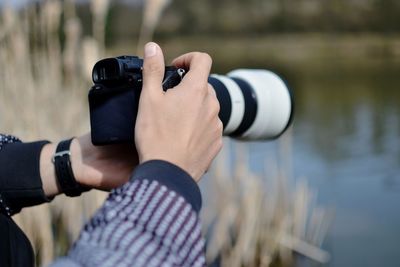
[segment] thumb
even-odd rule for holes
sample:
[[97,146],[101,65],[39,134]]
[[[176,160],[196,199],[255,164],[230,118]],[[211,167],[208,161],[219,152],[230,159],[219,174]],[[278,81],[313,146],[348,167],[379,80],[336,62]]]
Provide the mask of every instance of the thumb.
[[161,49],[155,42],[150,42],[145,45],[144,50],[143,75],[143,91],[153,94],[160,94],[162,91],[162,83],[164,75],[165,69],[164,57]]

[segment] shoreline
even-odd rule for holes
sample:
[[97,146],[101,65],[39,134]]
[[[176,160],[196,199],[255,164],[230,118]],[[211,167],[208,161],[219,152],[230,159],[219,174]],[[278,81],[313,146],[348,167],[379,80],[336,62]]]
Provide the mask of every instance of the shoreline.
[[[400,35],[358,34],[323,34],[319,33],[299,34],[284,34],[265,36],[235,37],[190,36],[174,37],[155,39],[163,48],[167,63],[176,56],[189,51],[201,51],[209,53],[213,58],[213,71],[223,73],[245,64],[249,68],[266,68],[296,76],[314,78],[331,79],[342,75],[348,78],[363,78],[373,75],[387,76],[395,79],[400,71]],[[130,40],[125,42],[121,41],[117,44],[108,48],[107,52],[109,56],[113,56],[125,54],[133,54],[137,51],[135,41]]]

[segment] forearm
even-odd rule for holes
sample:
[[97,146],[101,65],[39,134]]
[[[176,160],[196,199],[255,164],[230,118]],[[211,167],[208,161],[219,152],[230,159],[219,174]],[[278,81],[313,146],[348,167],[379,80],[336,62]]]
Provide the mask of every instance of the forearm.
[[[0,212],[8,214],[14,214],[24,207],[36,205],[49,201],[55,196],[62,193],[62,189],[59,186],[52,157],[55,154],[57,143],[51,143],[47,141],[41,141],[30,143],[22,143],[18,140],[11,141],[12,137],[0,134],[0,193],[3,203],[0,207]],[[93,146],[91,142],[90,134],[86,134],[73,139],[69,149],[71,165],[74,178],[78,183],[86,188],[94,188],[104,190],[110,190],[119,186],[128,181],[133,169],[137,164],[137,155],[134,145],[130,144],[126,144],[98,147]],[[10,208],[11,212],[3,212],[2,206]]]
[[135,171],[130,182],[112,192],[102,207],[85,226],[78,240],[70,252],[68,257],[54,264],[54,266],[68,266],[72,261],[79,266],[162,266],[201,266],[205,265],[204,248],[204,241],[201,235],[201,228],[198,215],[201,205],[201,196],[197,185],[188,174],[172,164],[161,161],[152,161],[139,166]]
[[[24,207],[35,205],[50,201],[53,197],[61,193],[57,182],[54,165],[52,159],[56,149],[56,145],[45,141],[41,141],[29,143],[22,143],[18,140],[10,136],[0,135],[0,192],[2,200],[2,212],[11,215],[17,212]],[[71,145],[71,159],[73,171],[78,181],[82,181],[82,150],[78,139],[74,139]],[[92,173],[92,178],[97,175]]]
[[10,142],[10,138],[0,134],[0,191],[3,201],[2,205],[10,211],[5,213],[9,215],[16,213],[22,208],[28,206],[36,205],[50,200],[43,191],[40,173],[40,157],[42,149],[48,142],[44,141],[33,142],[33,143]]
[[43,187],[44,192],[46,196],[51,197],[52,197],[60,193],[60,191],[58,187],[55,175],[55,171],[54,166],[51,159],[55,152],[56,146],[53,144],[48,144],[43,147],[43,148],[41,152],[40,159],[40,173],[42,181]]

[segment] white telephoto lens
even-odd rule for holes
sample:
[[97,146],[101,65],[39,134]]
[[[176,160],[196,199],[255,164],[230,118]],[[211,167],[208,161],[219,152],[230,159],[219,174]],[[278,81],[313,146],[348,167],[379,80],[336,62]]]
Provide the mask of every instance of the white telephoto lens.
[[240,69],[229,72],[227,75],[232,78],[237,78],[245,81],[252,87],[257,99],[257,111],[255,119],[251,126],[238,138],[243,139],[248,139],[252,140],[263,139],[270,139],[275,138],[281,134],[286,129],[290,119],[292,111],[292,101],[289,90],[281,78],[271,71],[255,69]]
[[243,94],[238,85],[232,80],[222,75],[213,74],[210,76],[217,79],[223,83],[229,93],[229,95],[231,102],[231,114],[227,123],[224,129],[224,135],[228,135],[235,131],[239,126],[242,121],[244,114],[245,106],[245,102]]

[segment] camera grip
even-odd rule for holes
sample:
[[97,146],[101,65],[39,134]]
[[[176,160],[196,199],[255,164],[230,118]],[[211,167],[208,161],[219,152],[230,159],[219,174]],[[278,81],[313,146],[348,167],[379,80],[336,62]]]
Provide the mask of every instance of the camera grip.
[[165,91],[178,85],[181,81],[186,73],[184,69],[178,68],[172,66],[168,66],[165,68],[165,72],[163,81],[162,86],[164,91]]

